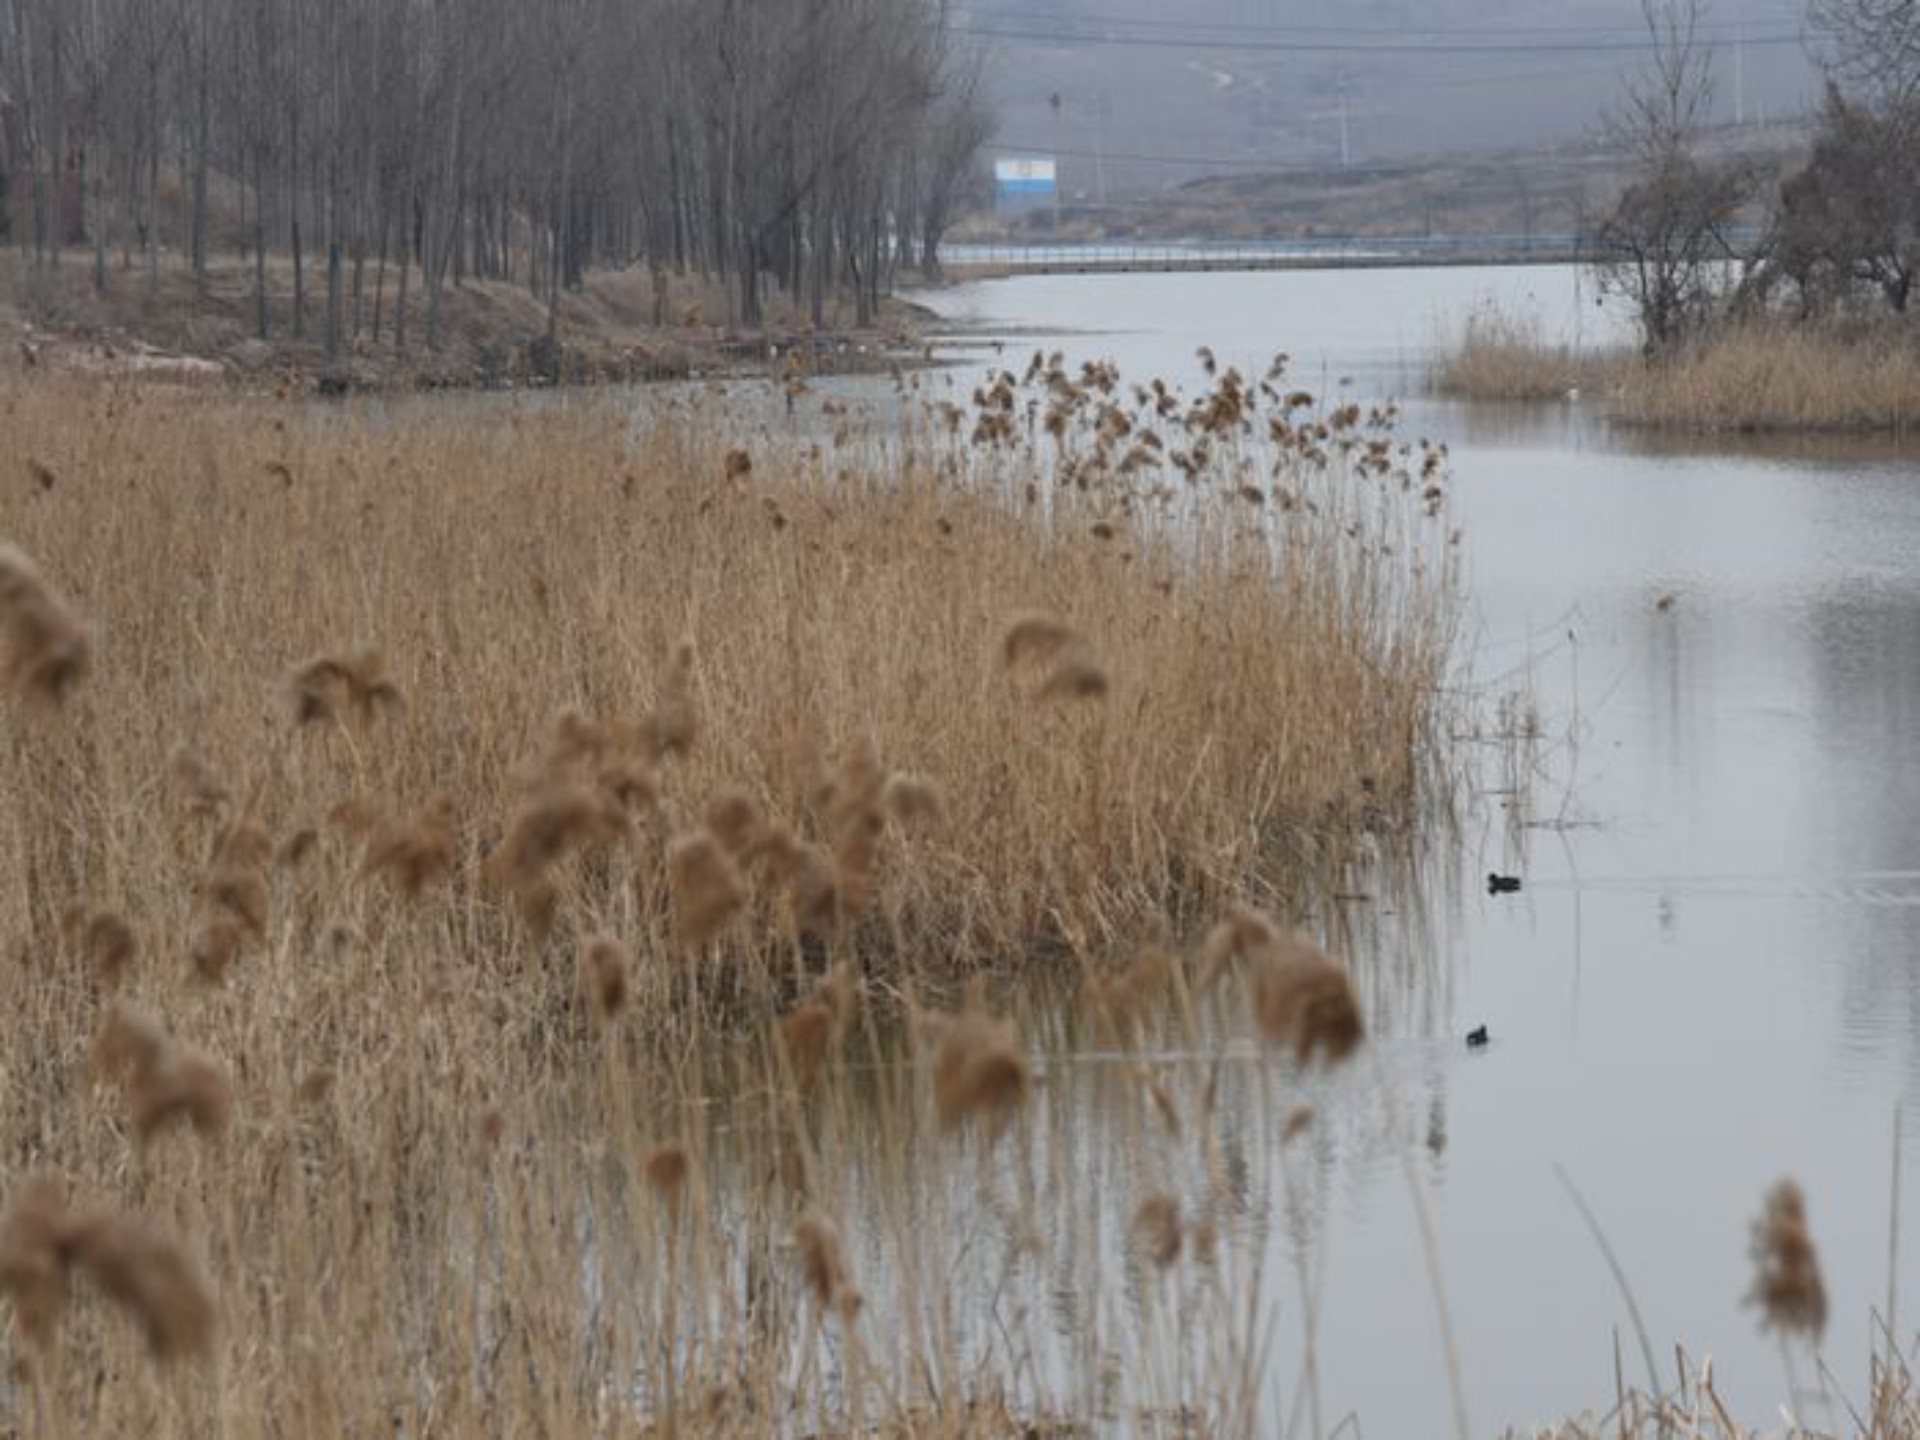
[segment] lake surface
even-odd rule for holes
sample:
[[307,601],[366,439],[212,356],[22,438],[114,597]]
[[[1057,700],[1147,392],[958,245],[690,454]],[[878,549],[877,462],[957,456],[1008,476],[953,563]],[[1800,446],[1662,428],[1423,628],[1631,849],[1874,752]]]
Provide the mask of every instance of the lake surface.
[[[916,297],[965,327],[962,363],[1020,368],[1035,347],[1119,361],[1125,376],[1199,383],[1197,345],[1255,375],[1282,349],[1307,387],[1406,399],[1404,433],[1452,445],[1455,516],[1467,533],[1471,670],[1488,698],[1522,685],[1535,695],[1544,729],[1527,828],[1510,826],[1495,793],[1470,806],[1462,873],[1523,873],[1524,893],[1494,898],[1469,883],[1433,895],[1426,925],[1379,924],[1358,963],[1401,978],[1368,986],[1378,1055],[1375,1079],[1324,1099],[1311,1224],[1271,1228],[1269,1272],[1288,1277],[1303,1252],[1320,1272],[1319,1404],[1325,1428],[1354,1413],[1367,1436],[1429,1436],[1449,1430],[1448,1374],[1404,1161],[1412,1155],[1428,1203],[1474,1431],[1489,1435],[1612,1404],[1616,1334],[1629,1383],[1646,1383],[1624,1303],[1556,1168],[1565,1168],[1606,1230],[1670,1384],[1675,1342],[1713,1360],[1718,1389],[1756,1424],[1774,1418],[1785,1389],[1779,1348],[1747,1307],[1749,1225],[1774,1179],[1803,1182],[1832,1304],[1825,1351],[1851,1397],[1863,1401],[1874,1311],[1885,1306],[1894,1119],[1905,1115],[1906,1194],[1914,1195],[1920,1119],[1920,457],[1877,446],[1667,444],[1607,427],[1589,402],[1493,412],[1419,398],[1420,373],[1434,345],[1490,297],[1580,345],[1620,338],[1625,328],[1571,268],[1019,278]],[[1284,1286],[1273,1366],[1282,1391],[1296,1386],[1304,1348]],[[1904,1236],[1899,1267],[1902,1316],[1920,1317],[1920,1236]],[[1494,1042],[1470,1053],[1461,1036],[1484,1022]],[[1070,1094],[1070,1060],[1053,1062],[1049,1083]]]

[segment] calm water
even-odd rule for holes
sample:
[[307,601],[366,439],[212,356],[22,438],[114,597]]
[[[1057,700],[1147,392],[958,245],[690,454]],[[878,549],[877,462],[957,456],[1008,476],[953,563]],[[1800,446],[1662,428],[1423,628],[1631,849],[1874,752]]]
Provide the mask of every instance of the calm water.
[[[1784,1391],[1778,1348],[1743,1305],[1748,1225],[1771,1181],[1790,1173],[1805,1183],[1834,1312],[1825,1349],[1852,1394],[1863,1394],[1872,1313],[1886,1294],[1892,1127],[1903,1103],[1911,1158],[1920,1121],[1920,460],[1873,447],[1668,447],[1609,431],[1585,402],[1499,415],[1413,399],[1404,429],[1449,441],[1471,561],[1469,636],[1478,680],[1493,693],[1524,681],[1536,691],[1546,728],[1531,825],[1516,841],[1491,794],[1477,807],[1460,868],[1524,872],[1525,893],[1491,900],[1469,885],[1441,897],[1430,928],[1384,927],[1368,963],[1402,978],[1374,1010],[1389,1104],[1372,1080],[1327,1122],[1311,1225],[1270,1231],[1273,1273],[1288,1276],[1301,1242],[1324,1268],[1319,1364],[1326,1425],[1356,1412],[1369,1436],[1437,1435],[1448,1427],[1446,1369],[1404,1169],[1409,1152],[1429,1196],[1474,1429],[1489,1434],[1610,1403],[1616,1330],[1631,1382],[1641,1372],[1623,1302],[1555,1171],[1564,1166],[1606,1227],[1670,1380],[1674,1342],[1713,1357],[1722,1392],[1764,1422]],[[1036,345],[1197,384],[1196,345],[1257,374],[1275,349],[1291,352],[1297,379],[1370,397],[1413,394],[1430,347],[1490,295],[1535,311],[1549,331],[1589,344],[1620,332],[1570,269],[1015,279],[922,297],[947,316],[1008,331],[1002,363],[1017,369]],[[1920,1319],[1920,1233],[1902,1243],[1901,1313]],[[1283,1313],[1275,1363],[1283,1389],[1298,1377],[1300,1336]],[[1460,1036],[1482,1022],[1495,1041],[1469,1054]]]

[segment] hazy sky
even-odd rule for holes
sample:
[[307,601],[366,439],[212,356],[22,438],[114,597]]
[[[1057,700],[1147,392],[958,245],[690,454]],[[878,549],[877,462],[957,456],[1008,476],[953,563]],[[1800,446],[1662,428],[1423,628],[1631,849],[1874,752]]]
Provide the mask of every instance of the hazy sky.
[[[1344,152],[1355,161],[1412,152],[1530,144],[1581,137],[1619,92],[1622,73],[1646,63],[1645,37],[1638,0],[1189,0],[1174,6],[1146,0],[965,0],[958,25],[986,50],[1000,122],[999,150],[1058,151],[1069,192],[1123,191],[1239,169],[1337,163]],[[1803,7],[1799,0],[1709,0],[1701,14],[1717,67],[1716,115],[1727,122],[1801,113],[1817,98],[1817,75],[1803,45]]]

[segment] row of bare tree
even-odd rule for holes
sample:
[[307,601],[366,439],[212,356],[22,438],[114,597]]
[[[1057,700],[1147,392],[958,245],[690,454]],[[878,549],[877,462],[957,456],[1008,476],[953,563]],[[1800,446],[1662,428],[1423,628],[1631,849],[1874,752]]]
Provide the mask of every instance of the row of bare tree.
[[183,265],[202,289],[223,235],[250,253],[259,333],[269,332],[268,292],[290,268],[294,336],[323,338],[330,352],[381,321],[377,298],[392,286],[391,342],[406,347],[410,286],[429,347],[439,343],[443,288],[468,276],[523,281],[557,314],[558,297],[598,264],[635,264],[726,279],[735,320],[759,323],[768,286],[780,286],[821,320],[834,296],[852,292],[865,322],[902,262],[931,266],[989,131],[975,62],[950,39],[946,0],[0,0],[0,177],[15,193],[0,208],[35,266],[59,266],[63,248],[83,248],[103,289],[116,255],[158,285],[164,265]]

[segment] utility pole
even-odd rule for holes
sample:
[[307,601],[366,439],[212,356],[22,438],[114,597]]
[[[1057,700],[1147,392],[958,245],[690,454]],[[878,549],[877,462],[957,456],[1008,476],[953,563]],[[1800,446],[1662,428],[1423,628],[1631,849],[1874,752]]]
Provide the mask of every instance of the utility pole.
[[1098,99],[1096,110],[1097,121],[1094,132],[1096,176],[1096,196],[1099,204],[1104,208],[1108,198],[1104,155],[1107,131],[1110,126],[1112,114],[1111,95],[1103,92]]
[[1735,71],[1735,127],[1745,126],[1744,35],[1744,4],[1736,12]]
[[1053,230],[1057,234],[1060,227],[1060,192],[1063,176],[1061,144],[1063,100],[1059,92],[1055,91],[1050,96],[1049,103],[1052,117],[1054,176],[1052,195],[1052,214]]

